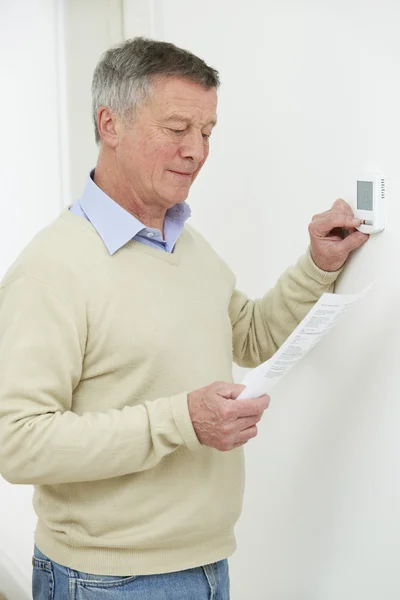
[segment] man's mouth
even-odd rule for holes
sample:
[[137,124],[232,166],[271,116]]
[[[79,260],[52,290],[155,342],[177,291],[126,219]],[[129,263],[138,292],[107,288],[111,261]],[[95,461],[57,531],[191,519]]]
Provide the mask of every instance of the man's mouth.
[[190,178],[193,174],[192,172],[188,173],[187,172],[183,172],[172,170],[169,171],[175,174],[186,178]]

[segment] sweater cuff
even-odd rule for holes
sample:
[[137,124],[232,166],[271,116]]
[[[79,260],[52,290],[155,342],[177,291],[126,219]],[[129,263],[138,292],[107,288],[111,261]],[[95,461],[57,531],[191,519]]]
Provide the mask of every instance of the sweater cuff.
[[197,437],[195,430],[194,430],[190,415],[188,405],[188,395],[186,392],[179,395],[171,397],[171,407],[173,418],[185,445],[189,450],[194,451],[200,448],[201,444]]
[[308,247],[306,254],[301,257],[298,264],[304,273],[310,278],[321,284],[324,284],[328,285],[334,283],[342,271],[344,267],[343,265],[339,270],[333,272],[321,270],[314,262],[311,255],[311,249],[312,248]]

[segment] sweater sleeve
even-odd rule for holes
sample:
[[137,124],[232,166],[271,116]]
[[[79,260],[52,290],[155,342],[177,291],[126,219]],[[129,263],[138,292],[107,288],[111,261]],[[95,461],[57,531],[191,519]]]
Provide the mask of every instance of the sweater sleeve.
[[233,334],[233,359],[239,365],[245,367],[255,367],[270,358],[283,343],[305,316],[323,293],[333,291],[334,283],[341,271],[331,272],[325,272],[318,268],[312,260],[310,250],[300,258],[296,265],[287,269],[274,286],[263,298],[253,301],[237,290],[233,292],[229,308]]
[[24,484],[54,484],[100,480],[124,475],[152,468],[166,456],[182,445],[194,451],[201,446],[192,427],[185,392],[175,396],[162,398],[136,406],[127,406],[122,409],[77,414],[72,411],[73,392],[80,380],[84,355],[84,336],[71,309],[51,286],[34,278],[23,275],[0,288],[0,472],[9,482]]

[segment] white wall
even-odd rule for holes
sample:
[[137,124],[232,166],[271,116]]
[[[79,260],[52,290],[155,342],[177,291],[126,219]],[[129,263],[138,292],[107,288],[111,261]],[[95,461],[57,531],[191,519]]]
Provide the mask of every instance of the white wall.
[[80,196],[89,172],[96,164],[98,150],[95,141],[91,112],[91,83],[94,69],[101,55],[105,50],[123,39],[122,33],[123,21],[121,0],[62,0],[64,10],[66,83],[65,81],[66,92],[65,96],[68,119],[68,152],[65,163],[68,173],[67,203],[72,203]]
[[21,249],[40,227],[54,216],[62,205],[62,191],[60,179],[60,167],[59,132],[60,128],[57,69],[58,65],[57,28],[57,12],[53,0],[19,0],[12,2],[1,0],[0,37],[1,74],[3,83],[1,96],[2,110],[1,178],[2,182],[0,230],[1,247],[0,260],[0,276],[4,274],[5,270]]
[[[398,399],[400,390],[397,258],[400,244],[394,222],[400,218],[400,177],[398,167],[400,85],[398,76],[400,4],[394,0],[338,0],[331,2],[316,0],[204,1],[196,4],[180,0],[154,0],[148,3],[153,22],[125,20],[125,36],[141,33],[141,23],[158,38],[168,40],[194,51],[220,70],[223,84],[220,92],[219,123],[213,136],[209,161],[191,193],[192,219],[236,271],[239,287],[255,297],[265,292],[288,264],[292,263],[308,244],[307,224],[312,215],[329,207],[338,196],[354,202],[358,170],[382,169],[387,177],[390,219],[386,232],[371,240],[349,265],[339,285],[339,291],[358,291],[377,278],[376,287],[277,389],[257,440],[247,446],[247,490],[243,516],[237,529],[239,548],[231,563],[233,600],[256,598],[279,600],[389,600],[400,597],[397,562],[400,548],[400,444],[397,433],[400,411]],[[126,0],[132,12],[136,3]]]
[[[16,0],[12,2],[2,0],[0,4],[0,44],[2,92],[1,97],[2,133],[0,166],[2,189],[0,198],[0,278],[19,252],[40,228],[57,215],[62,205],[62,173],[61,169],[59,81],[57,75],[59,57],[57,40],[58,24],[58,13],[53,0]],[[0,531],[1,557],[5,552],[10,560],[18,566],[13,569],[13,574],[27,591],[30,587],[29,577],[35,522],[31,501],[31,488],[27,486],[11,486],[0,478]],[[0,591],[6,591],[0,580]],[[12,598],[19,598],[16,591]],[[0,566],[0,572],[4,578],[4,572]]]

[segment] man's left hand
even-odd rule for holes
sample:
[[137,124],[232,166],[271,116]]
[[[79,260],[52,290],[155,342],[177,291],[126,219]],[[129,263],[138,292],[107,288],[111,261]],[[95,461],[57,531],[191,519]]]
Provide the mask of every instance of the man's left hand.
[[335,271],[341,268],[352,251],[360,247],[368,240],[369,236],[354,229],[361,224],[361,220],[355,218],[350,205],[342,199],[336,200],[331,209],[327,211],[314,216],[309,226],[309,230],[311,249],[311,255],[315,264],[322,270],[327,271]]

